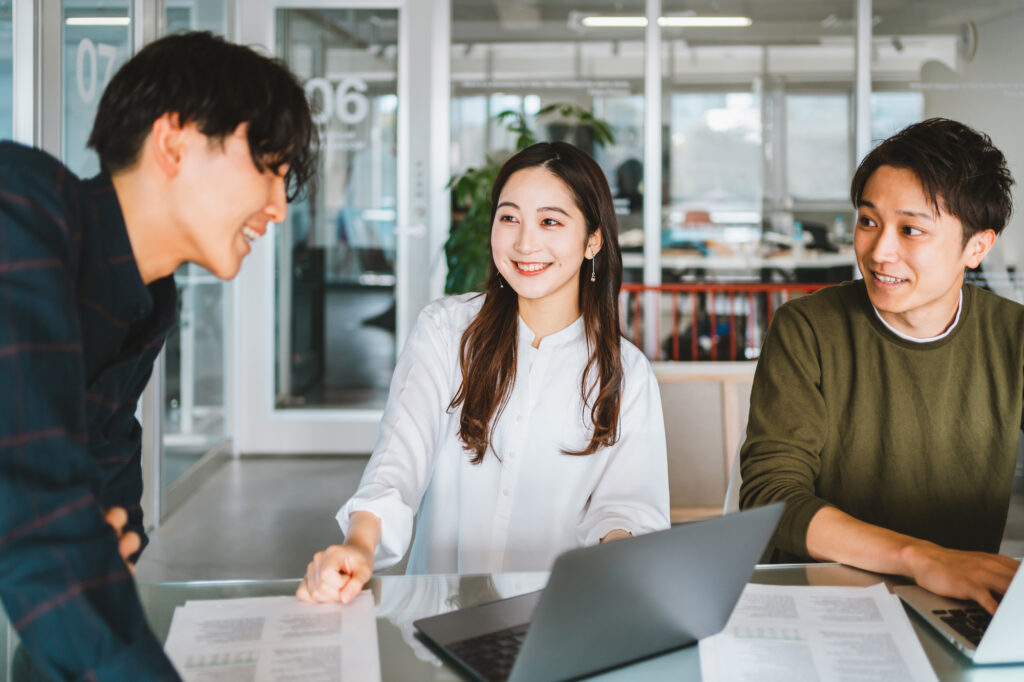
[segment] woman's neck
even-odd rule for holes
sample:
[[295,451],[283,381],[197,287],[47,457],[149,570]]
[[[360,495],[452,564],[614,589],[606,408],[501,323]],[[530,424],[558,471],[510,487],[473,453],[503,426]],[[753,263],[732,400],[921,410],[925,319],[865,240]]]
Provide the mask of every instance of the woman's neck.
[[562,330],[569,326],[579,318],[580,314],[579,307],[575,297],[571,301],[543,300],[533,300],[520,297],[518,303],[518,313],[525,323],[535,335],[532,344],[533,348],[538,348],[543,338]]

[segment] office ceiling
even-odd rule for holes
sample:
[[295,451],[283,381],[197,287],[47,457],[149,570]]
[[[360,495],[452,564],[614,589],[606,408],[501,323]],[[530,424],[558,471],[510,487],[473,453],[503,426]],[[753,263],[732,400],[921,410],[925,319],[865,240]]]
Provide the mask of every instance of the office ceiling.
[[[615,40],[640,36],[640,29],[581,29],[574,18],[583,14],[638,15],[644,12],[645,0],[452,0],[453,41],[501,42],[505,40],[523,41],[525,33],[531,33],[533,40],[591,40],[607,37]],[[853,33],[856,0],[662,0],[662,13],[666,15],[692,13],[700,15],[741,15],[753,18],[753,26],[741,29],[664,29],[665,38],[682,38],[689,42],[738,43],[746,44],[800,42]],[[875,33],[883,35],[913,35],[958,32],[965,22],[986,23],[1024,10],[1021,0],[874,0]]]
[[[584,29],[578,21],[583,15],[643,15],[645,0],[452,0],[452,43],[463,45],[538,42],[642,41],[643,29]],[[748,28],[663,29],[663,40],[683,40],[690,45],[785,45],[817,43],[832,38],[850,38],[855,32],[854,12],[857,0],[662,0],[663,14],[734,15],[750,16],[754,23]],[[981,25],[1015,14],[1024,15],[1024,0],[873,0],[874,33],[881,36],[960,35],[968,21]],[[311,39],[326,27],[351,44],[388,44],[397,41],[397,23],[365,10],[292,10],[292,14],[305,19],[292,26],[293,40]]]

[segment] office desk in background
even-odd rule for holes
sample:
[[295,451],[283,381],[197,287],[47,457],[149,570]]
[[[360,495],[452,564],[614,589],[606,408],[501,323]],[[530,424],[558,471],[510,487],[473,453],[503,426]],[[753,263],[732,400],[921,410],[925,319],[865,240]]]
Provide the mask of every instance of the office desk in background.
[[[475,576],[438,575],[434,576],[386,576],[373,579],[370,584],[377,606],[377,624],[382,677],[384,681],[434,681],[463,679],[447,664],[442,662],[416,638],[412,622],[422,617],[538,589],[545,583],[547,575],[542,573],[522,573]],[[161,641],[166,638],[175,607],[183,605],[186,600],[234,598],[293,594],[298,584],[295,580],[276,581],[228,581],[150,584],[139,585],[139,591],[151,624]],[[1019,682],[1024,679],[1024,666],[974,666],[914,615],[909,618],[936,673],[942,682]],[[834,564],[759,566],[752,582],[786,585],[825,585],[866,586],[884,579],[890,585],[905,582]],[[596,680],[626,682],[649,680],[700,680],[698,650],[695,645],[591,678]],[[16,640],[5,616],[0,613],[0,682],[9,681],[9,667]]]
[[[796,258],[791,255],[765,256],[739,254],[731,255],[713,255],[705,256],[679,253],[672,250],[662,251],[661,264],[662,269],[715,271],[724,270],[757,270],[768,269],[789,271],[845,267],[854,268],[856,263],[853,253],[823,253],[811,250],[804,257]],[[643,254],[635,252],[623,252],[622,257],[624,268],[643,268]]]

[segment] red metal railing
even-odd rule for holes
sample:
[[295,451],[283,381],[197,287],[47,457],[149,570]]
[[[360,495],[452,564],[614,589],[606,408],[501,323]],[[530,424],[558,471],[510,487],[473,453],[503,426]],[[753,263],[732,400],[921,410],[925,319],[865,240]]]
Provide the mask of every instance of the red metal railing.
[[[634,283],[622,284],[619,301],[623,334],[639,348],[644,349],[643,328],[645,294],[657,295],[656,333],[659,340],[651,360],[661,360],[663,355],[672,360],[720,360],[755,359],[759,353],[764,333],[776,308],[794,296],[807,294],[831,285],[824,283],[674,283],[651,286]],[[670,320],[671,334],[662,340],[662,321]],[[723,342],[727,347],[718,351]]]

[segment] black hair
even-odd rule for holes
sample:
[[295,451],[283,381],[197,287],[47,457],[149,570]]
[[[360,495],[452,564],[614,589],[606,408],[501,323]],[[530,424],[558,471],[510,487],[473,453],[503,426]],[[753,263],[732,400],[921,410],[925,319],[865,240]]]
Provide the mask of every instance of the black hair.
[[143,144],[155,120],[167,113],[177,113],[181,124],[194,122],[202,134],[220,142],[242,123],[248,123],[248,141],[253,161],[259,170],[276,170],[285,163],[290,166],[285,180],[289,202],[305,189],[311,190],[316,168],[316,131],[304,89],[283,62],[260,54],[248,47],[234,44],[208,32],[188,32],[164,37],[147,45],[119,69],[103,93],[87,145],[97,151],[102,169],[112,175],[136,164]]
[[1002,152],[994,146],[989,136],[958,122],[942,118],[933,118],[911,125],[881,143],[862,160],[854,175],[851,186],[851,199],[855,207],[859,207],[865,187],[871,175],[882,165],[913,171],[936,212],[944,212],[959,219],[963,227],[963,246],[976,233],[990,228],[998,235],[1004,229],[1012,211],[1011,188],[1014,182]]
[[[622,277],[622,264],[614,202],[605,175],[596,161],[577,147],[564,142],[541,142],[519,151],[502,166],[492,188],[490,216],[493,228],[502,189],[513,174],[524,169],[543,168],[564,184],[584,218],[586,225],[583,247],[592,234],[599,233],[602,239],[601,251],[582,261],[577,275],[578,301],[590,355],[581,374],[581,396],[585,411],[589,407],[593,431],[588,446],[578,451],[562,451],[568,455],[589,455],[618,441],[623,374],[620,350],[621,331],[618,307],[618,299]],[[473,453],[470,463],[480,464],[490,444],[493,422],[503,409],[515,383],[518,330],[518,296],[511,286],[506,287],[492,257],[483,305],[461,337],[459,354],[463,382],[448,407],[453,409],[461,405],[459,436],[465,448]]]

